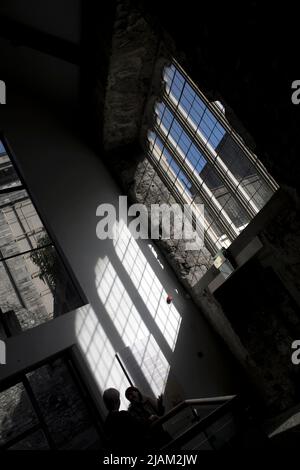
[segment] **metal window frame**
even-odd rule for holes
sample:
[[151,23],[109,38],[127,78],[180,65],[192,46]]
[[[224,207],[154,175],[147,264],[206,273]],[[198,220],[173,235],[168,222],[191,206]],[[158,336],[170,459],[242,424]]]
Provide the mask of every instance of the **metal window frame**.
[[195,187],[205,203],[214,217],[218,218],[219,224],[228,235],[232,242],[238,233],[234,228],[228,221],[229,217],[220,205],[212,193],[210,195],[209,190],[206,186],[204,181],[199,178],[195,173],[183,159],[178,151],[169,140],[164,140],[164,135],[159,127],[155,125],[154,129],[159,138],[162,140],[165,148],[172,156],[181,169],[183,169],[188,178]]
[[229,174],[231,173],[224,163],[222,165],[221,159],[216,152],[211,150],[202,140],[198,135],[198,133],[192,126],[188,119],[185,119],[180,111],[179,102],[177,107],[168,96],[164,94],[163,97],[163,101],[171,111],[179,122],[182,127],[199,151],[203,155],[227,188],[236,201],[241,205],[248,215],[252,218],[257,214],[258,210],[252,207],[251,203],[249,204],[251,197],[246,194],[241,185],[235,178],[233,175],[229,178]]
[[[27,196],[22,200],[30,199],[31,202],[46,231],[50,238],[61,263],[69,277],[71,282],[81,301],[82,306],[89,303],[87,298],[77,279],[74,274],[72,269],[61,248],[53,230],[52,231],[51,225],[47,222],[47,218],[40,208],[36,198],[32,191],[28,186],[20,164],[5,135],[0,128],[0,140],[2,143],[5,150],[5,153],[9,158],[17,174],[22,185],[22,189],[26,190]],[[0,208],[9,206],[10,208],[12,203],[6,204],[4,203]],[[4,151],[0,154],[3,155]],[[41,249],[45,247],[40,247]]]
[[[181,192],[179,188],[179,183],[177,182],[174,183],[161,164],[152,153],[149,149],[147,155],[148,159],[155,169],[156,172],[160,178],[164,183],[174,199],[178,204],[183,205],[187,203],[183,196],[183,191]],[[204,238],[205,246],[209,247],[209,251],[215,255],[218,250],[216,244],[211,235],[208,229],[204,234]],[[189,221],[192,222],[195,227],[196,225],[195,219],[195,215],[193,212],[193,219]]]
[[7,379],[0,382],[0,393],[1,393],[20,383],[23,385],[35,413],[38,419],[38,423],[32,426],[13,438],[0,445],[0,451],[7,449],[29,435],[39,430],[43,431],[47,442],[51,450],[57,450],[57,446],[52,438],[41,408],[35,396],[35,393],[26,375],[31,373],[46,365],[50,365],[54,362],[59,359],[63,360],[79,395],[85,405],[92,424],[98,435],[101,442],[104,436],[104,423],[97,406],[80,372],[74,353],[74,348],[73,346],[48,357],[42,361],[36,363]]
[[[211,166],[239,207],[244,210],[246,215],[252,220],[260,210],[256,205],[251,195],[247,194],[241,184],[242,181],[238,181],[216,152],[208,143],[197,126],[192,124],[190,114],[180,109],[180,101],[183,93],[185,82],[189,85],[197,97],[202,100],[205,107],[209,111],[242,151],[245,158],[252,164],[263,183],[274,193],[279,187],[255,154],[248,149],[239,135],[231,126],[218,106],[207,99],[174,58],[171,63],[168,67],[173,65],[175,69],[168,91],[164,83],[160,101],[177,121],[192,143]],[[178,145],[173,143],[170,138],[171,123],[170,128],[163,133],[162,123],[155,122],[151,130],[161,140],[163,147],[159,159],[154,154],[154,143],[151,150],[151,144],[148,138],[147,157],[154,166],[159,176],[163,180],[174,199],[180,204],[186,204],[184,196],[181,192],[181,184],[174,172],[174,182],[167,173],[162,160],[163,154],[165,150],[170,154],[174,161],[187,176],[208,208],[217,226],[224,232],[230,243],[239,236],[240,232],[226,212],[201,178],[192,168],[186,157],[181,155],[182,152],[178,151]],[[170,96],[176,70],[182,75],[184,81],[183,86],[178,98],[174,97],[174,103]],[[205,240],[211,252],[215,254],[218,248],[207,230]]]
[[187,74],[180,65],[174,58],[171,63],[177,68],[189,85],[193,88],[194,92],[198,95],[217,120],[227,132],[227,133],[231,135],[234,140],[240,148],[245,154],[245,155],[257,170],[264,182],[268,185],[270,189],[274,192],[279,188],[279,186],[271,175],[267,171],[256,155],[247,147],[240,136],[230,124],[216,104],[210,102],[193,81]]

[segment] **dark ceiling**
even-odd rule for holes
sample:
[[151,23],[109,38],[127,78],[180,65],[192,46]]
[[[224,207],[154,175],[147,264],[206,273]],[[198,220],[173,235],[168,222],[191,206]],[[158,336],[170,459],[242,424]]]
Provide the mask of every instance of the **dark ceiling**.
[[166,0],[162,2],[154,1],[136,0],[135,2],[154,25],[162,25],[176,41],[178,48],[184,51],[187,58],[187,66],[192,77],[202,88],[221,96],[226,103],[230,105],[246,129],[251,133],[257,146],[256,152],[280,183],[296,187],[300,175],[299,168],[300,140],[299,136],[300,114],[300,106],[293,105],[291,101],[291,82],[300,78],[299,43],[299,16],[294,2],[267,3],[250,0],[236,2],[222,1],[206,2],[186,0],[179,4]]
[[[158,31],[164,29],[175,39],[178,49],[184,52],[186,59],[185,65],[192,77],[203,89],[219,96],[231,107],[245,128],[249,131],[257,145],[256,152],[279,183],[295,188],[298,184],[299,170],[298,156],[300,148],[299,141],[300,107],[291,103],[291,83],[300,77],[298,53],[298,19],[293,2],[262,7],[262,2],[248,0],[236,3],[217,0],[213,2],[193,2],[189,0],[179,3],[168,0],[161,1],[131,0],[133,4],[141,10],[146,18]],[[54,99],[67,94],[70,102],[81,94],[81,102],[88,103],[94,97],[95,76],[100,77],[105,85],[109,57],[115,1],[106,1],[54,0],[41,2],[37,0],[0,0],[0,50],[1,54],[0,79],[16,81],[35,91],[40,89],[40,94]]]

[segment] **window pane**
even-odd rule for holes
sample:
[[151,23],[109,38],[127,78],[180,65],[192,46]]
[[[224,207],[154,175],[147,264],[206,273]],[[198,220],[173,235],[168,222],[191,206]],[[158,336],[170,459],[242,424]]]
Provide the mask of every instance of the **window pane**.
[[[56,316],[82,306],[82,300],[49,237],[27,191],[17,189],[4,193],[0,193],[0,308],[7,314],[0,318],[0,323],[5,323],[11,334],[36,326]],[[7,184],[8,179],[5,172],[6,166],[11,174],[10,189],[14,188],[15,180],[19,184],[11,162],[0,140],[0,189],[2,183]],[[3,329],[1,325],[0,334]]]
[[6,189],[13,188],[19,185],[21,185],[21,183],[15,170],[9,159],[3,146],[0,140],[0,190]]
[[9,256],[36,248],[40,239],[47,233],[26,191],[22,190],[0,196],[0,243],[1,257],[5,257]]
[[21,434],[25,431],[38,424],[38,420],[33,409],[26,391],[22,383],[20,383],[0,393],[0,445],[6,444],[7,442]]
[[46,423],[47,427],[56,446],[61,449],[83,449],[99,443],[99,437],[92,422],[91,416],[82,398],[66,364],[62,359],[57,359],[52,363],[39,368],[33,372],[27,375],[31,386]]
[[[19,329],[24,330],[34,327],[57,316],[79,307],[82,305],[82,301],[58,256],[53,246],[51,246],[33,252],[11,258],[4,261],[0,262],[0,302],[1,308],[4,313],[1,321],[8,321],[11,326],[12,316],[15,317],[14,324],[19,324]],[[17,327],[9,332],[15,335],[18,331]]]
[[37,430],[39,431],[34,432],[25,438],[21,440],[13,445],[9,447],[9,450],[46,450],[50,449],[50,448],[44,434],[41,430]]
[[233,175],[241,186],[250,197],[260,188],[261,193],[259,198],[257,198],[256,203],[259,211],[271,197],[273,193],[266,183],[263,181],[255,167],[248,159],[243,151],[229,134],[226,134],[216,148],[218,155],[226,165],[228,169]]
[[213,263],[213,256],[222,246],[227,248],[271,197],[278,187],[272,178],[258,161],[253,153],[245,147],[240,137],[230,126],[226,119],[226,109],[220,101],[210,103],[201,92],[175,62],[171,66],[164,68],[163,75],[165,86],[161,96],[155,106],[156,119],[152,130],[148,132],[148,157],[163,184],[159,184],[149,177],[149,190],[145,199],[159,202],[163,199],[170,203],[187,204],[193,208],[197,218],[196,204],[204,204],[204,219],[201,217],[205,235],[205,247],[201,256],[207,258],[207,263],[203,263],[203,258],[196,264],[198,269],[199,263],[206,266],[203,272]]

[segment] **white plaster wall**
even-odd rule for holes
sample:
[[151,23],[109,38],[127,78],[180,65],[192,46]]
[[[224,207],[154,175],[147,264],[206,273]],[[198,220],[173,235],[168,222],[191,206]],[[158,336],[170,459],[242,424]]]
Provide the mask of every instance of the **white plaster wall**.
[[[39,359],[74,344],[78,345],[86,368],[91,374],[100,391],[109,386],[117,387],[123,392],[128,383],[115,357],[115,352],[120,352],[133,378],[155,394],[165,390],[170,404],[174,400],[236,393],[239,386],[235,366],[224,347],[191,301],[185,297],[185,293],[161,255],[150,249],[148,241],[134,241],[125,225],[120,240],[99,240],[96,236],[96,209],[100,203],[110,203],[118,207],[119,190],[107,172],[100,159],[81,139],[75,116],[70,116],[64,108],[47,109],[38,103],[10,88],[8,105],[0,107],[0,127],[7,137],[44,219],[54,233],[90,304],[63,318],[59,318],[37,328],[35,333],[27,332],[8,341],[7,366],[0,366],[0,377],[6,376]],[[171,293],[174,299],[171,305],[166,304],[166,293]],[[39,345],[39,330],[43,338],[43,345]],[[130,347],[131,353],[126,353],[125,347]],[[200,350],[203,356],[197,357]]]

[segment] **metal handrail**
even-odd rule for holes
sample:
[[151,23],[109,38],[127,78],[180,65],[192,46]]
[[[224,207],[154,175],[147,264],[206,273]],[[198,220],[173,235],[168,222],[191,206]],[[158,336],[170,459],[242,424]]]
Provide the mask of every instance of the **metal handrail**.
[[200,433],[204,431],[207,427],[213,423],[225,413],[231,409],[233,405],[237,403],[237,395],[229,397],[230,398],[224,402],[224,400],[220,406],[205,417],[196,423],[196,424],[185,431],[169,443],[160,449],[162,451],[181,448],[180,447]]
[[163,424],[182,410],[191,406],[196,406],[217,405],[221,405],[237,397],[234,395],[230,395],[228,396],[221,396],[205,398],[193,399],[188,399],[183,401],[177,405],[168,412],[163,416],[158,419],[153,423],[152,428]]

